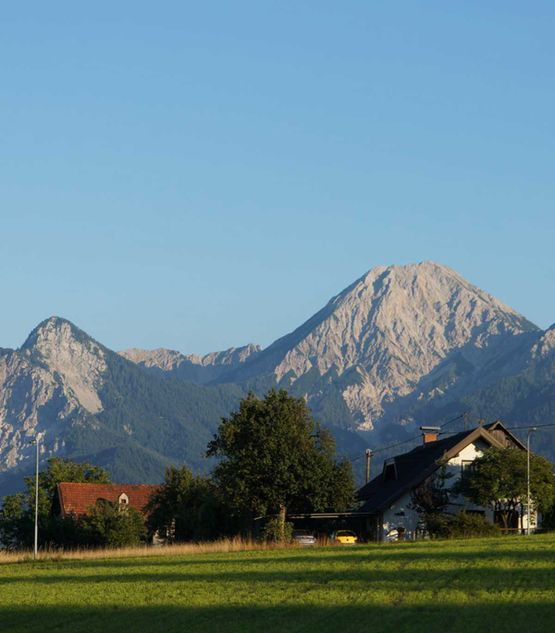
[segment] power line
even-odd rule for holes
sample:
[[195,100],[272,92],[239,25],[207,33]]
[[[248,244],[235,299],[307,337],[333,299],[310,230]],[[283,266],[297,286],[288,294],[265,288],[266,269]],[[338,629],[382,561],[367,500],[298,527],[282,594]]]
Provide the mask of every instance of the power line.
[[439,427],[442,429],[453,422],[454,422],[460,419],[464,419],[462,418],[470,412],[468,410],[449,420]]
[[373,454],[380,452],[383,452],[397,447],[417,440],[420,438],[421,434],[419,434],[405,440],[399,441],[390,445],[373,450],[372,451]]
[[554,428],[555,424],[550,424],[538,425],[530,424],[526,426],[514,427],[506,427],[508,431],[509,430],[527,430],[532,428],[536,429],[545,428]]
[[[375,449],[371,449],[372,456],[378,453],[385,452],[398,447],[418,440],[422,436],[419,434],[409,438]],[[508,430],[527,430],[531,428],[537,429],[548,428],[555,428],[555,424],[544,424],[542,425],[532,425],[513,427],[504,427]],[[460,419],[466,418],[464,417],[470,412],[467,410],[444,423],[438,428],[443,429],[450,424]],[[344,458],[352,464],[366,457],[364,454],[359,454],[353,457],[345,456]],[[441,435],[455,435],[461,431],[443,431],[438,434]]]
[[[417,440],[421,435],[418,435],[402,441],[400,441],[390,445],[376,449],[372,449],[372,455],[379,452],[383,452],[401,445]],[[355,457],[351,457],[347,456],[345,457],[349,462],[354,463],[366,456],[362,454],[359,454]]]
[[[372,455],[384,452],[415,441],[420,438],[420,433],[409,438],[384,446],[372,450]],[[546,424],[542,425],[532,425],[513,427],[505,427],[509,430],[526,430],[530,428],[534,428],[538,429],[545,428],[554,428],[555,424]],[[453,422],[465,418],[463,417],[470,412],[467,410],[443,423],[439,428],[443,429]],[[349,462],[354,463],[365,457],[362,453],[352,457],[348,456],[345,457]],[[442,431],[439,435],[453,435],[461,431]]]
[[[413,442],[417,440],[421,437],[420,433],[407,439],[392,443],[392,444],[375,449],[372,449],[372,455],[390,450],[403,445]],[[464,417],[469,411],[464,411],[464,412],[450,419],[438,428],[444,429],[443,428],[452,423]],[[349,462],[354,463],[366,456],[360,454],[355,457],[351,457],[347,456],[346,458]],[[448,434],[452,434],[443,432],[441,435]]]
[[540,428],[547,428],[547,427],[551,428],[555,427],[555,424],[551,424],[535,425],[531,424],[526,426],[520,427],[506,427],[510,430],[519,430],[533,428],[537,429]]

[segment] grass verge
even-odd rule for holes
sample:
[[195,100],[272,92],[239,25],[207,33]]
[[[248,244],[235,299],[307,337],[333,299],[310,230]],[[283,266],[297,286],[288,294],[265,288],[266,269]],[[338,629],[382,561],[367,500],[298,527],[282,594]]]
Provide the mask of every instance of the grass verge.
[[101,633],[124,630],[158,632],[303,632],[358,632],[362,631],[426,633],[445,632],[549,632],[555,623],[555,535],[475,540],[339,547],[225,551],[185,551],[146,557],[59,559],[5,563],[0,569],[0,630],[15,633],[47,631]]

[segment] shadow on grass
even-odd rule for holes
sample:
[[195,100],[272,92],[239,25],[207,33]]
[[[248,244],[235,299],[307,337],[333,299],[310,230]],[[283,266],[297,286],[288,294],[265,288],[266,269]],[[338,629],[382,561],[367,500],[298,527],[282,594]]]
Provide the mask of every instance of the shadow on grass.
[[348,605],[302,606],[227,606],[205,607],[149,606],[130,608],[125,606],[98,608],[72,606],[24,608],[16,606],[0,611],[0,628],[9,633],[46,633],[52,631],[63,633],[110,633],[115,631],[161,633],[221,633],[250,632],[357,633],[368,631],[375,633],[464,633],[496,630],[505,633],[544,633],[551,630],[555,619],[555,605],[540,602],[515,605],[499,603],[454,606],[437,603],[414,606],[397,605],[388,607]]
[[296,585],[321,586],[327,585],[345,587],[357,592],[365,592],[375,589],[412,592],[426,590],[438,590],[445,585],[470,595],[480,590],[495,593],[511,591],[516,588],[527,591],[551,592],[555,585],[552,566],[537,568],[517,565],[510,568],[501,568],[491,565],[476,567],[460,565],[449,568],[428,568],[372,569],[367,567],[338,569],[332,567],[307,569],[299,568],[276,569],[270,564],[267,569],[215,569],[207,573],[175,569],[166,572],[165,568],[119,574],[117,570],[100,573],[85,574],[81,573],[69,574],[59,570],[44,570],[40,575],[8,576],[0,578],[0,586],[13,587],[19,584],[31,584],[35,587],[60,587],[60,593],[68,583],[86,592],[88,587],[100,584],[113,585],[163,585],[170,590],[175,587],[183,587],[193,591],[196,583],[215,585],[216,589],[224,583],[228,590],[231,585],[256,587],[258,583],[282,587],[287,584]]

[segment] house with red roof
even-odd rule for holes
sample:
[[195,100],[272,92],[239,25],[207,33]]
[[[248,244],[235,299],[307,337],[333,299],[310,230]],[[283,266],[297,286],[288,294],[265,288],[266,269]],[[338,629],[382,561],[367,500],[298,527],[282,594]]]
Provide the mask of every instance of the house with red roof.
[[89,509],[100,503],[109,503],[123,508],[131,507],[146,517],[147,513],[145,508],[152,495],[160,488],[156,485],[133,484],[74,483],[70,482],[62,482],[57,485],[57,491],[60,517],[64,518],[71,516],[77,518],[87,515]]

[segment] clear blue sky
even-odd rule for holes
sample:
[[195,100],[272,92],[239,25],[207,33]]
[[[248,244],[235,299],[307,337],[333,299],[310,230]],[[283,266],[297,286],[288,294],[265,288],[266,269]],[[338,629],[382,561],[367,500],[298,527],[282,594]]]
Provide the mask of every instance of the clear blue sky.
[[408,2],[334,1],[62,2],[7,2],[0,19],[0,132],[1,276],[0,347],[18,347],[35,324],[54,313],[69,319],[111,348],[162,346],[202,353],[252,341],[265,345],[299,325],[339,291],[375,265],[433,260],[444,263],[545,328],[555,321],[555,76],[555,5],[551,2]]

